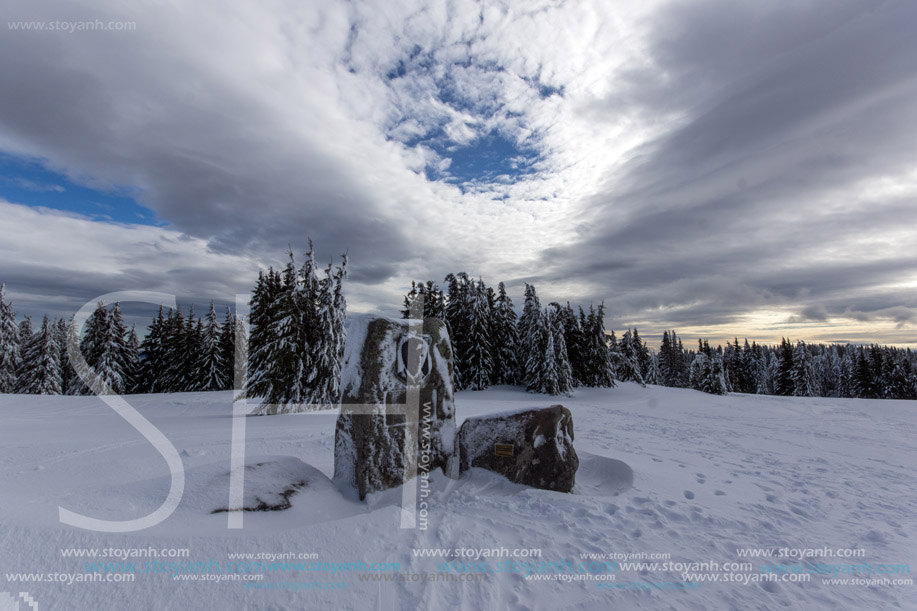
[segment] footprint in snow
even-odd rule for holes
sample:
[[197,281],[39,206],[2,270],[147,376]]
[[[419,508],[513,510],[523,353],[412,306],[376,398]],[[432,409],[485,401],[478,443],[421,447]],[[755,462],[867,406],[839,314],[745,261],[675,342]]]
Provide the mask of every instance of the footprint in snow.
[[683,494],[684,494],[685,498],[689,500],[693,500],[695,498],[695,494],[691,491],[689,490],[685,490]]

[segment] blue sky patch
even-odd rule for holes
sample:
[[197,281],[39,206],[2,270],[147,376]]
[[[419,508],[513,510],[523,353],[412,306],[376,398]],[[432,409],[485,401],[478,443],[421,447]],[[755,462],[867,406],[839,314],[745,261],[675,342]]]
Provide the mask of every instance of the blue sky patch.
[[129,188],[119,188],[108,190],[95,189],[76,184],[64,175],[47,169],[39,161],[0,153],[0,197],[12,202],[35,207],[42,207],[81,214],[94,220],[151,225],[161,225],[166,224],[157,221],[153,212],[137,203]]

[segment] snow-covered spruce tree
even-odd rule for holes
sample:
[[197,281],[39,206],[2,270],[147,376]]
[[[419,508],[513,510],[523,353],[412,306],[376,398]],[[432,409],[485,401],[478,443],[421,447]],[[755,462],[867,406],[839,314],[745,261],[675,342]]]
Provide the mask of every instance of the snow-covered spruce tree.
[[838,397],[849,398],[854,397],[853,383],[853,375],[856,368],[856,359],[855,354],[851,346],[848,345],[843,347],[839,352]]
[[445,279],[448,285],[445,312],[445,320],[452,342],[454,361],[454,381],[456,390],[466,389],[469,385],[467,378],[469,370],[469,358],[472,348],[471,330],[473,311],[472,282],[464,271],[457,274],[449,274]]
[[140,373],[137,382],[137,392],[144,393],[153,393],[164,392],[166,367],[165,356],[164,335],[166,327],[166,320],[163,307],[161,304],[157,316],[152,320],[145,338],[140,344]]
[[853,376],[853,388],[854,396],[858,398],[876,398],[876,390],[873,372],[871,368],[870,361],[865,349],[861,347],[856,347],[857,356],[856,359],[856,364]]
[[266,275],[260,271],[250,302],[248,356],[247,377],[245,385],[245,397],[266,397],[271,395],[273,382],[270,373],[274,356],[271,351],[275,330],[275,322],[278,317],[276,306],[277,302],[284,290],[283,281],[280,274],[271,268]]
[[782,338],[781,344],[777,353],[778,363],[774,378],[774,393],[783,396],[793,396],[796,387],[795,380],[793,376],[794,366],[794,349],[787,338]]
[[24,352],[29,345],[33,337],[33,327],[31,317],[27,314],[18,326],[18,333],[20,349],[20,353],[19,366],[16,372],[17,381],[24,373]]
[[[244,397],[262,397],[262,414],[302,411],[304,405],[335,406],[339,400],[339,377],[344,345],[344,318],[347,310],[341,286],[346,275],[347,257],[336,271],[329,265],[324,279],[318,280],[311,241],[304,265],[297,270],[292,255],[281,277],[280,291],[268,307],[266,319],[271,321],[268,329],[257,329],[263,340],[259,339],[256,367],[250,362]],[[253,297],[252,326],[256,324],[255,305]],[[258,389],[266,389],[267,395],[257,395]]]
[[54,325],[54,336],[59,349],[59,359],[61,374],[61,394],[68,394],[69,387],[75,375],[71,365],[67,349],[70,323],[62,318],[56,321]]
[[483,390],[489,386],[494,376],[493,341],[491,336],[492,324],[492,308],[489,298],[487,288],[482,280],[470,283],[468,294],[471,302],[468,331],[468,339],[465,356],[465,371],[463,375],[464,387],[473,390]]
[[674,381],[673,347],[668,330],[665,330],[662,337],[660,348],[658,354],[658,384],[669,387],[675,386]]
[[639,335],[637,328],[633,328],[632,343],[635,355],[635,364],[636,366],[645,385],[648,371],[650,367],[650,353],[648,347]]
[[33,335],[23,354],[23,372],[18,381],[18,392],[26,394],[39,394],[56,395],[61,394],[60,350],[56,338],[56,332],[53,324],[45,315],[40,331]]
[[572,376],[572,387],[587,385],[589,367],[586,341],[584,336],[585,314],[581,307],[577,316],[569,302],[562,306],[554,301],[549,305],[554,309],[551,313],[555,323],[560,323],[563,332],[563,336]]
[[607,345],[608,353],[608,358],[612,365],[612,371],[615,379],[619,381],[621,379],[618,373],[618,369],[621,358],[620,346],[615,334],[613,328],[608,335]]
[[19,324],[19,337],[21,346],[26,346],[33,336],[33,327],[31,317],[30,315],[26,315],[23,320]]
[[804,342],[800,340],[794,349],[793,358],[793,365],[792,376],[794,385],[793,396],[810,397],[819,396],[815,374],[814,363],[808,348]]
[[723,354],[724,378],[726,382],[727,391],[732,392],[741,392],[742,384],[742,373],[740,363],[741,350],[740,352],[737,337],[734,345],[727,340]]
[[200,355],[194,376],[195,385],[199,391],[213,391],[222,390],[224,385],[223,379],[225,368],[223,361],[223,355],[220,349],[220,341],[221,329],[217,320],[214,303],[211,301],[208,313],[200,331]]
[[557,380],[555,390],[549,394],[569,394],[576,387],[565,339],[564,329],[563,310],[559,305],[555,304],[555,309],[546,313],[551,329],[554,352],[554,367],[557,374]]
[[639,365],[640,355],[631,331],[627,330],[622,337],[618,347],[619,351],[618,362],[616,368],[618,378],[622,381],[633,381],[645,386],[645,383]]
[[[125,330],[118,303],[110,314],[104,303],[100,301],[93,313],[87,321],[80,349],[87,365],[114,394],[123,394],[125,390]],[[73,386],[73,394],[92,394],[92,390],[80,379]]]
[[538,312],[527,321],[527,327],[528,335],[526,341],[529,348],[528,358],[525,367],[525,383],[528,391],[549,394],[558,394],[558,374],[556,366],[556,356],[554,344],[554,334],[546,311],[538,310]]
[[187,325],[181,306],[179,304],[174,310],[170,309],[165,320],[162,337],[162,363],[163,367],[160,392],[169,393],[183,392],[188,355],[184,352],[185,348],[185,340]]
[[[229,390],[234,388],[236,363],[236,336],[238,321],[231,309],[227,306],[223,323],[220,332],[218,343],[218,349],[220,353],[220,360],[222,367],[219,375],[220,383],[219,390]],[[245,360],[240,359],[240,364]]]
[[310,383],[309,375],[315,373],[315,364],[312,360],[312,353],[307,348],[314,339],[314,333],[317,322],[314,311],[308,306],[316,300],[318,293],[318,279],[315,274],[314,257],[310,249],[302,268],[297,271],[292,251],[288,252],[289,259],[282,273],[282,290],[271,305],[273,319],[267,344],[262,348],[267,352],[266,367],[262,370],[250,371],[253,387],[265,378],[270,380],[270,394],[263,397],[263,404],[285,405],[306,403],[304,383]]
[[195,318],[192,305],[189,309],[189,316],[186,322],[186,329],[184,337],[184,347],[187,360],[184,369],[184,380],[182,387],[184,392],[194,392],[202,390],[203,381],[199,376],[206,368],[205,362],[206,356],[204,342],[205,326],[202,318]]
[[124,322],[120,304],[116,301],[109,315],[109,334],[111,338],[113,351],[112,357],[121,373],[121,386],[114,392],[123,394],[128,392],[131,382],[132,367],[136,365],[136,346],[131,346],[130,334]]
[[645,376],[645,380],[646,384],[659,385],[658,355],[654,350],[650,350],[650,356],[648,365],[648,369]]
[[538,345],[542,331],[539,326],[542,322],[542,312],[539,300],[536,293],[535,287],[526,283],[522,315],[519,318],[517,327],[518,333],[518,346],[517,361],[519,368],[516,375],[517,382],[530,386],[529,364],[540,357],[543,353],[543,347]]
[[125,362],[126,394],[136,394],[141,392],[142,378],[142,371],[140,357],[140,342],[136,330],[136,325],[132,325],[125,342]]
[[340,397],[340,377],[346,338],[346,302],[343,292],[343,282],[347,274],[346,269],[348,258],[345,252],[341,267],[334,269],[332,262],[327,266],[324,277],[320,281],[318,301],[318,317],[320,333],[316,359],[318,374],[316,387],[313,391],[312,403],[332,408],[336,406]]
[[609,337],[605,332],[604,317],[605,308],[603,301],[596,309],[591,305],[583,327],[583,335],[585,346],[586,380],[584,385],[594,387],[615,387],[615,370],[612,353],[609,347]]
[[758,364],[756,361],[756,355],[753,347],[746,338],[739,359],[739,366],[740,372],[739,377],[739,381],[741,388],[740,392],[752,394],[757,393],[757,370]]
[[15,313],[10,302],[5,301],[4,296],[5,285],[0,284],[0,393],[14,393],[21,357],[19,330],[15,318]]
[[519,339],[516,316],[511,298],[507,295],[504,283],[500,282],[492,316],[493,320],[493,352],[495,356],[493,383],[499,385],[512,385],[517,383],[519,343]]
[[414,302],[419,298],[423,298],[423,318],[437,318],[443,320],[445,316],[446,303],[444,294],[437,284],[432,281],[422,282],[412,282],[412,290],[405,296],[404,303],[404,308],[401,312],[404,319],[410,318]]
[[711,350],[701,348],[695,356],[689,371],[690,388],[711,394],[723,395],[727,393],[723,371],[722,358],[717,352]]

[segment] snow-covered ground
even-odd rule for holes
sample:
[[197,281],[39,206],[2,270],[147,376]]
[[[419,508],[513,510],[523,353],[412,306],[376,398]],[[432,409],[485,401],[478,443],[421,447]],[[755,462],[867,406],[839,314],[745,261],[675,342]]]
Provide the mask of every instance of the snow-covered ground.
[[[362,504],[332,485],[334,414],[247,417],[246,506],[291,504],[283,511],[245,512],[243,530],[227,530],[228,502],[232,412],[230,393],[137,396],[128,399],[178,448],[186,470],[185,494],[174,515],[149,530],[125,534],[95,533],[60,524],[57,507],[108,520],[138,518],[157,508],[169,492],[169,470],[157,451],[97,397],[0,396],[0,610],[30,609],[27,597],[44,610],[163,609],[173,610],[298,609],[917,609],[917,588],[912,585],[879,585],[882,579],[915,578],[910,574],[862,574],[863,568],[905,571],[901,565],[917,567],[917,425],[917,402],[703,395],[694,391],[622,384],[611,390],[579,389],[574,397],[557,399],[505,388],[456,395],[458,418],[560,402],[572,410],[580,466],[574,495],[527,489],[477,468],[458,481],[432,477],[427,529],[400,529],[400,490],[377,494]],[[225,568],[236,553],[313,554],[304,564],[366,563],[366,571],[268,570],[261,582],[174,580],[165,562],[199,562]],[[71,549],[190,549],[188,558],[129,558],[139,566],[134,582],[48,582],[51,573],[75,580],[87,573],[86,558],[63,557]],[[479,558],[485,581],[445,581],[443,562],[463,560],[415,556],[415,551],[442,548],[541,549],[541,558]],[[814,575],[806,582],[762,581],[762,565],[781,564],[791,573],[799,558],[742,558],[737,551],[757,548],[810,549],[802,565],[840,572],[836,578],[872,580],[872,585],[826,583],[826,575]],[[651,566],[597,566],[582,554],[670,554],[669,563],[709,563],[693,567]],[[526,579],[524,572],[563,571],[558,580]],[[583,571],[606,571],[615,581],[580,580]],[[854,557],[818,556],[825,550],[854,550]],[[399,563],[396,571],[371,571],[371,563]],[[159,572],[144,572],[144,562],[156,561]],[[399,581],[440,575],[435,582]],[[753,568],[726,565],[751,561]]]

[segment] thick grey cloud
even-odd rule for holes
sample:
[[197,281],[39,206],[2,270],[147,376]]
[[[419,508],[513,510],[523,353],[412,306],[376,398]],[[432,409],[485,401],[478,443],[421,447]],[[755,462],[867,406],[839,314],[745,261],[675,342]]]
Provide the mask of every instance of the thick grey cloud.
[[611,113],[623,97],[649,111],[681,115],[677,127],[646,146],[591,201],[595,221],[584,226],[572,258],[555,249],[544,252],[545,264],[553,264],[552,279],[575,276],[594,285],[594,297],[608,296],[622,318],[660,324],[712,325],[726,322],[758,307],[791,304],[799,313],[792,322],[822,321],[851,312],[870,312],[864,320],[889,318],[901,323],[910,320],[908,307],[917,305],[913,286],[890,290],[882,286],[914,279],[917,262],[907,245],[917,221],[913,190],[903,196],[885,195],[869,189],[869,181],[887,177],[893,182],[917,162],[917,115],[917,40],[912,35],[917,9],[912,3],[757,3],[708,2],[680,4],[659,12],[651,30],[653,63],[608,100],[606,110]]

